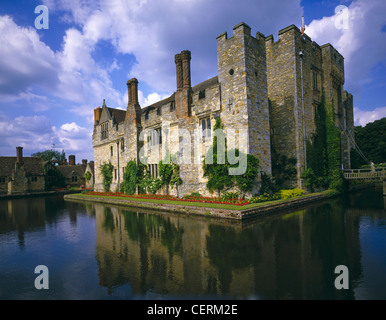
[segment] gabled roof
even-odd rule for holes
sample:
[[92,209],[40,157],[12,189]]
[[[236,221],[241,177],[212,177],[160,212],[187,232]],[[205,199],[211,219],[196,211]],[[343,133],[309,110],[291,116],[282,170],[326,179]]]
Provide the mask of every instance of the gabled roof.
[[126,115],[126,110],[111,108],[106,106],[105,99],[103,102],[101,115],[100,119],[100,123],[102,123],[110,120],[113,119],[115,123],[120,124],[118,123],[124,122]]
[[[27,176],[39,176],[44,175],[43,166],[43,161],[41,157],[23,157],[24,168]],[[15,165],[17,158],[18,157],[6,157],[0,156],[0,176],[4,177],[9,176],[11,175],[13,170],[15,169]]]
[[109,111],[111,116],[115,121],[115,122],[119,124],[119,123],[124,122],[126,115],[126,111],[121,109],[107,108]]
[[[193,93],[195,93],[203,90],[211,86],[219,83],[218,80],[218,76],[215,76],[198,84],[192,88]],[[175,93],[172,94],[172,95],[167,98],[166,98],[146,107],[141,109],[142,113],[145,113],[158,108],[159,107],[172,101],[175,101]]]
[[74,175],[78,176],[83,177],[83,176],[85,172],[86,166],[82,164],[78,165],[61,165],[56,167],[66,178],[70,178]]
[[87,169],[88,167],[89,169],[93,175],[94,173],[94,162],[89,162],[86,167],[85,172]]

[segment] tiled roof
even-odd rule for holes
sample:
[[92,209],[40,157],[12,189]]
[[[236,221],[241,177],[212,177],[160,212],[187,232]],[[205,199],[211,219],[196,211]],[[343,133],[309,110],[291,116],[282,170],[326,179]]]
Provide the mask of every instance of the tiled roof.
[[[192,91],[195,93],[203,90],[215,84],[218,84],[218,76],[215,76],[198,84],[193,87],[192,86]],[[158,108],[159,107],[172,101],[175,101],[175,93],[172,94],[172,95],[151,105],[148,106],[141,109],[142,114]],[[111,108],[107,107],[112,117],[114,114],[114,117],[117,123],[121,123],[125,120],[126,112],[125,110]]]
[[[23,157],[24,168],[27,176],[39,176],[44,175],[42,158],[38,157]],[[0,176],[4,177],[9,176],[11,175],[13,170],[15,169],[15,165],[17,158],[15,157],[6,157],[0,156]]]
[[81,165],[61,165],[56,167],[66,178],[70,178],[74,175],[82,177],[84,176],[86,165],[85,167],[82,163]]
[[215,84],[218,84],[218,76],[215,76],[196,85],[192,87],[192,91],[195,93],[203,90]]
[[109,109],[110,114],[115,120],[118,124],[122,122],[124,122],[126,114],[126,110],[110,108],[111,107],[107,107],[108,111]]

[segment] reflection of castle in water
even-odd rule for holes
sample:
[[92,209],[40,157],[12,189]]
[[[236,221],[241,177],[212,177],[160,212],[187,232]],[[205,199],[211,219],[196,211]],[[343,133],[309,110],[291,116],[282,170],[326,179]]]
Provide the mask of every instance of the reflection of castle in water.
[[[100,284],[108,288],[110,293],[117,286],[127,283],[131,286],[133,296],[142,297],[149,294],[186,297],[200,296],[213,297],[218,295],[241,298],[285,299],[354,298],[354,288],[361,275],[359,233],[358,229],[359,221],[356,215],[345,215],[338,204],[327,203],[285,215],[276,216],[244,225],[190,217],[140,213],[95,204],[97,235],[96,257],[99,267]],[[350,271],[350,290],[335,290],[334,281],[337,276],[334,272],[335,267],[342,264],[347,265]]]

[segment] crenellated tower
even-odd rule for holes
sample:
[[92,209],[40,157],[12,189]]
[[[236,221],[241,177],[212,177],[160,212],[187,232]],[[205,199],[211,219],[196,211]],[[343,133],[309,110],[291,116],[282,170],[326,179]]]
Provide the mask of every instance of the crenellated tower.
[[[266,62],[265,38],[262,34],[258,32],[255,37],[251,36],[251,29],[246,23],[240,23],[233,28],[233,37],[228,38],[226,32],[217,37],[218,71],[218,76],[221,87],[221,116],[225,131],[231,129],[240,134],[240,146],[246,146],[246,152],[254,155],[259,158],[261,171],[271,174],[270,124],[269,119]],[[243,138],[243,132],[248,133]]]

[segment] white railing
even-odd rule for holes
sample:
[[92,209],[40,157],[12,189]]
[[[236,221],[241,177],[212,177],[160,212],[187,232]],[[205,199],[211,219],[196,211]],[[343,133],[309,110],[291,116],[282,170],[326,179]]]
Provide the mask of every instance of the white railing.
[[386,168],[376,168],[372,170],[370,169],[360,169],[344,170],[344,178],[350,180],[382,180],[386,179]]

